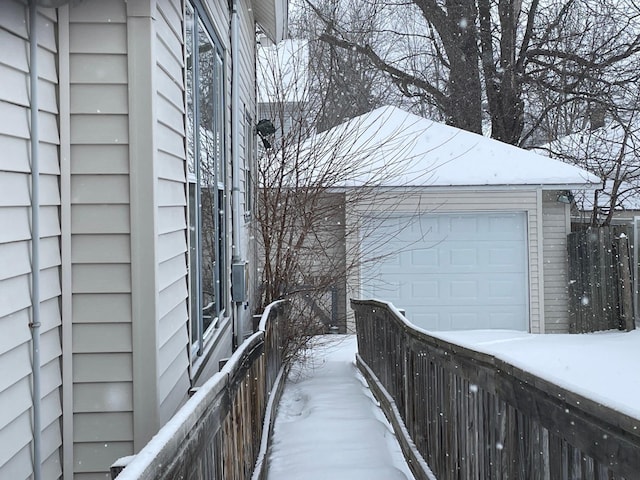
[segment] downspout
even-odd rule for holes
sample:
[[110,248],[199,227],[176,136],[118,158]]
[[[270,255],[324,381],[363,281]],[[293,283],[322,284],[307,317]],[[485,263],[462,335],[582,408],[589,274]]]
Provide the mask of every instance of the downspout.
[[[231,23],[231,64],[232,70],[231,97],[232,160],[232,264],[240,263],[243,257],[240,233],[241,227],[240,196],[240,166],[239,143],[240,118],[239,103],[239,34],[237,0],[232,0]],[[233,337],[234,349],[239,344],[240,326],[240,302],[234,302],[233,313]]]
[[30,110],[31,130],[30,134],[31,172],[31,268],[32,290],[32,317],[30,325],[32,337],[32,378],[33,384],[32,393],[33,415],[33,470],[34,480],[41,480],[41,393],[40,348],[40,230],[39,209],[40,205],[39,190],[40,168],[39,163],[39,128],[38,113],[39,109],[38,88],[38,66],[37,57],[38,49],[37,26],[37,4],[32,0],[29,4],[30,77]]

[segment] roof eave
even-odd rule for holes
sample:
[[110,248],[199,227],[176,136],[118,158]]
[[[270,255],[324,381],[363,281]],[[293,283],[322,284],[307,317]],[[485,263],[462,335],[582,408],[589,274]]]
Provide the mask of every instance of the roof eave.
[[604,188],[602,183],[586,183],[576,184],[570,183],[572,184],[545,184],[539,186],[544,190],[582,190],[593,191]]
[[410,184],[402,185],[387,185],[383,184],[341,185],[332,186],[330,190],[341,191],[355,190],[363,188],[374,188],[391,191],[400,189],[409,190],[422,190],[427,189],[433,191],[444,191],[453,189],[467,191],[508,191],[519,190],[523,191],[542,190],[556,191],[557,190],[584,190],[591,191],[603,188],[602,184],[584,183],[566,183],[564,184],[493,184],[471,185],[414,185]]
[[254,12],[254,17],[256,22],[271,41],[277,43],[286,38],[288,27],[288,0],[251,0],[252,7]]

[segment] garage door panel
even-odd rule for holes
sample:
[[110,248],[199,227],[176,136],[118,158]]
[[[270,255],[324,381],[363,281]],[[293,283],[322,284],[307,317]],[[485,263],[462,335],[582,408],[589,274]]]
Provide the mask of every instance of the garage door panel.
[[394,303],[402,299],[402,286],[397,282],[386,280],[383,282],[378,282],[365,288],[368,292],[367,297],[385,300],[388,300]]
[[387,266],[391,267],[396,266],[400,266],[404,263],[406,263],[406,259],[403,263],[402,259],[403,255],[407,255],[407,252],[398,252],[394,253],[391,253],[384,257],[384,265]]
[[478,280],[466,279],[468,280],[451,280],[448,284],[448,299],[451,301],[457,300],[463,302],[470,302],[477,303],[479,299],[481,287]]
[[487,290],[486,294],[488,299],[492,300],[492,304],[496,304],[500,299],[504,299],[506,301],[512,302],[512,300],[524,286],[520,278],[512,278],[512,280],[507,279],[493,280],[487,282]]
[[410,261],[411,265],[417,267],[421,266],[432,267],[438,267],[441,262],[438,254],[438,250],[434,248],[428,249],[417,249],[409,252],[410,256]]
[[514,325],[520,325],[522,328],[522,330],[526,330],[526,323],[523,322],[521,318],[518,317],[518,312],[511,311],[505,312],[497,312],[495,311],[490,313],[488,318],[489,322],[490,328],[499,329],[514,329]]
[[480,323],[477,312],[451,312],[448,316],[444,315],[438,328],[442,330],[446,329],[453,330],[463,330],[476,329]]
[[479,232],[478,218],[474,216],[464,215],[459,216],[451,215],[452,216],[442,217],[446,223],[448,228],[448,232],[453,235],[464,238]]
[[[478,273],[471,275],[466,275],[464,279],[456,275],[443,276],[438,279],[431,280],[409,281],[398,278],[397,285],[409,283],[413,285],[411,290],[413,298],[407,298],[408,303],[415,305],[424,304],[428,306],[454,306],[458,304],[464,305],[471,304],[478,305],[479,309],[496,305],[514,304],[524,307],[526,303],[524,298],[520,294],[526,286],[521,275],[517,274],[494,275],[489,278]],[[521,298],[521,303],[516,302],[516,298]]]
[[440,283],[434,280],[432,281],[418,281],[410,282],[410,287],[411,297],[418,299],[422,299],[432,302],[441,297],[440,288]]
[[456,248],[454,247],[449,250],[449,265],[455,268],[463,268],[467,270],[474,270],[478,264],[478,248],[464,248],[460,247]]
[[524,221],[524,217],[520,214],[503,214],[499,215],[489,215],[488,231],[494,234],[501,234],[506,235],[510,238],[515,240],[524,241],[526,240],[525,236]]
[[[363,275],[372,274],[374,282],[386,284],[385,288],[363,289],[365,295],[387,300],[406,310],[409,320],[424,328],[440,330],[475,328],[513,328],[527,331],[528,319],[528,287],[526,231],[526,213],[512,213],[440,214],[427,215],[418,220],[414,217],[388,221],[381,228],[390,240],[384,248],[398,253],[382,260],[377,268],[363,269]],[[372,248],[372,236],[364,239],[365,247]],[[394,237],[392,229],[406,226]]]
[[411,313],[407,312],[407,316],[411,318],[411,322],[415,324],[416,326],[430,330],[438,330],[438,328],[431,327],[439,325],[440,315],[436,312],[429,312],[415,311]]
[[488,248],[485,257],[487,266],[506,268],[514,268],[521,272],[522,266],[522,260],[525,253],[522,245],[508,243],[503,241],[502,244],[497,244]]
[[414,240],[426,238],[429,235],[439,235],[442,229],[440,223],[437,218],[431,217],[407,216],[399,223],[406,228],[408,234],[410,234],[406,237]]
[[406,314],[409,319],[418,326],[427,330],[443,331],[450,330],[495,329],[518,329],[517,327],[525,328],[525,323],[517,309],[509,307],[498,308],[496,311],[488,313],[479,313],[471,307],[462,307],[454,310],[450,309],[443,309],[437,312],[433,312],[423,311],[417,312],[407,307]]

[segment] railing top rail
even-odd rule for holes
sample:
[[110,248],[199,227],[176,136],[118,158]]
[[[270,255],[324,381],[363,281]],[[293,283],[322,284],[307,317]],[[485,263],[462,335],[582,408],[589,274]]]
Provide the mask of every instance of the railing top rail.
[[497,359],[491,355],[486,354],[451,342],[439,337],[435,333],[420,328],[409,322],[403,314],[390,302],[374,299],[351,299],[352,308],[356,311],[358,306],[368,307],[376,307],[385,310],[391,314],[389,318],[392,322],[409,336],[432,347],[443,348],[457,354],[463,354],[477,362],[489,366],[494,367]]
[[258,324],[258,331],[266,332],[267,327],[267,323],[271,317],[271,311],[281,307],[286,304],[287,300],[278,300],[268,305],[265,309]]

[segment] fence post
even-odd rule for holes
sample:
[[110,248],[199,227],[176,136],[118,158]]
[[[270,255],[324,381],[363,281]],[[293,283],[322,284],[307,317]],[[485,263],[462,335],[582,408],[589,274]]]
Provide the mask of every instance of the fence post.
[[632,287],[628,240],[623,231],[619,237],[615,235],[612,227],[599,227],[570,233],[567,240],[569,267],[569,333],[580,333],[612,329],[630,329],[634,328]]
[[634,318],[632,292],[632,286],[630,270],[630,260],[628,238],[623,232],[617,239],[618,262],[620,275],[620,281],[619,286],[621,291],[620,292],[621,327],[628,331],[633,330],[635,326]]

